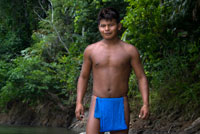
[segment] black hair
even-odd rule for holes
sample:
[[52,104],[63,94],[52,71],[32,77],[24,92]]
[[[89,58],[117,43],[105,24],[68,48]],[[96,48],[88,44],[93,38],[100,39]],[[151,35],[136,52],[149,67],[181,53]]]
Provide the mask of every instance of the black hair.
[[111,7],[107,7],[109,8],[105,8],[101,9],[98,15],[98,24],[100,24],[100,22],[102,19],[109,20],[115,19],[118,24],[120,21],[120,16],[118,12],[118,11]]

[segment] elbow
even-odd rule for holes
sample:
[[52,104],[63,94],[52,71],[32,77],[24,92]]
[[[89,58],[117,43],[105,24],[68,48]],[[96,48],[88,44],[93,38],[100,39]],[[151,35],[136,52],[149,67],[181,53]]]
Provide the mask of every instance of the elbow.
[[148,85],[148,81],[146,76],[144,75],[139,77],[138,78],[138,83]]
[[84,80],[88,80],[89,78],[89,76],[82,74],[81,74],[79,78],[80,79]]
[[144,73],[143,75],[141,75],[137,77],[138,81],[147,81],[147,78]]

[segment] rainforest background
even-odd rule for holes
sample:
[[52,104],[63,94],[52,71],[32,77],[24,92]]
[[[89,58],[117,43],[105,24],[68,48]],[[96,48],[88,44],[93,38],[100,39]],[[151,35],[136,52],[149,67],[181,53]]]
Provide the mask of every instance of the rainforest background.
[[[104,7],[115,7],[120,13],[123,28],[120,33],[121,39],[136,46],[139,50],[146,74],[149,82],[150,92],[150,107],[152,116],[162,113],[168,114],[174,111],[188,120],[194,119],[200,115],[200,49],[200,0],[34,0],[23,0],[19,1],[5,0],[0,0],[0,107],[1,113],[8,113],[15,105],[27,105],[24,107],[33,109],[42,104],[46,104],[50,102],[59,108],[69,111],[69,115],[74,115],[75,102],[76,98],[76,86],[81,67],[83,60],[83,52],[87,45],[101,40],[97,25],[97,15],[100,9]],[[142,103],[140,94],[138,90],[137,81],[133,72],[130,78],[128,95],[130,99],[131,111],[137,113]],[[88,94],[91,94],[92,89],[92,77],[88,89]],[[88,108],[89,101],[85,101],[86,108]]]

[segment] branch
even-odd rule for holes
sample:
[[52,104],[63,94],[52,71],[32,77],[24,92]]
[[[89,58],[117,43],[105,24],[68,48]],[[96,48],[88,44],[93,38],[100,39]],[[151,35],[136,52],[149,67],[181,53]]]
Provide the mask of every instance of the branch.
[[53,24],[54,19],[53,10],[53,5],[51,1],[52,0],[47,0],[50,2],[51,6],[51,11],[52,9],[51,14],[51,21]]
[[69,53],[69,49],[66,47],[64,42],[63,42],[61,37],[54,24],[52,22],[52,26],[58,37],[61,43],[67,52]]
[[40,6],[47,16],[47,13],[43,6],[42,5],[40,0],[38,0]]
[[50,2],[51,6],[51,14],[52,18],[51,16],[51,22],[52,26],[58,37],[58,38],[65,49],[69,54],[69,51],[67,47],[66,48],[65,44],[62,39],[55,25],[53,24],[54,20],[54,15],[53,11],[54,13],[53,6],[53,2],[52,4],[51,0],[47,0]]
[[34,10],[36,9],[33,10],[35,14],[39,17],[39,19],[46,22],[51,23],[50,21],[44,19],[39,15],[37,11]]
[[[53,5],[51,1],[52,0],[47,0],[50,2],[51,6],[51,21],[43,19],[34,9],[34,13],[36,13],[39,18],[43,21],[47,22],[52,26],[54,31],[55,31],[57,35],[59,40],[67,52],[69,53],[69,49],[67,48],[60,35],[56,27],[53,22],[54,22],[54,14]],[[40,1],[40,0],[39,1],[39,3],[43,11],[46,13],[46,11],[42,5]]]

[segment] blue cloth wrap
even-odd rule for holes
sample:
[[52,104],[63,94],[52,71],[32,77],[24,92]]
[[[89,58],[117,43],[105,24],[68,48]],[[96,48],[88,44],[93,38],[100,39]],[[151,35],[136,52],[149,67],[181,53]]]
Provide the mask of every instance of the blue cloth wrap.
[[96,100],[94,116],[95,118],[99,118],[100,120],[100,132],[116,131],[123,130],[127,129],[127,126],[125,122],[124,104],[124,99],[123,97],[119,98],[101,98],[97,97]]

